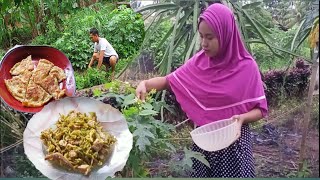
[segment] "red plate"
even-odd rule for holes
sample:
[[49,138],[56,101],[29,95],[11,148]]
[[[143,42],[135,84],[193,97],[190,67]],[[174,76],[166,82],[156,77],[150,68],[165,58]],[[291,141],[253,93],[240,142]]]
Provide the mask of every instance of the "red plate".
[[[38,107],[34,108],[30,107],[24,107],[21,102],[20,102],[13,97],[7,89],[4,80],[7,79],[11,79],[12,77],[9,71],[16,63],[24,59],[31,54],[33,62],[36,66],[40,58],[41,59],[46,59],[50,61],[55,65],[63,69],[65,73],[67,78],[60,83],[60,88],[66,89],[66,96],[74,96],[76,88],[72,65],[67,57],[59,50],[52,47],[46,46],[16,46],[8,51],[4,56],[1,62],[0,67],[0,96],[5,103],[12,108],[18,111],[31,113],[35,113],[40,111],[44,107]],[[54,99],[49,100],[53,101]]]

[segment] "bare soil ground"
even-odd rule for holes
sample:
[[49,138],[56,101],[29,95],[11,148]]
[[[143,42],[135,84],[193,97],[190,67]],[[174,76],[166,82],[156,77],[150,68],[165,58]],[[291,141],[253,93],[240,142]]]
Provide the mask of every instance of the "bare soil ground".
[[[278,177],[319,177],[319,98],[315,96],[313,110],[312,114],[306,142],[306,162],[302,171],[298,172],[299,155],[301,142],[301,130],[304,111],[303,105],[297,101],[289,101],[280,106],[270,108],[269,117],[257,123],[253,124],[252,129],[252,135],[254,142],[254,154],[256,170],[256,176],[261,178]],[[165,177],[169,176],[178,177],[186,177],[185,174],[176,174],[170,169],[169,162],[170,158],[181,159],[182,153],[178,153],[167,159],[160,157],[155,158],[154,161],[149,163],[150,167],[150,172],[153,177]],[[179,137],[186,137],[182,139],[184,145],[190,145],[192,141],[189,135],[190,130],[192,130],[191,125],[180,130],[177,135]]]

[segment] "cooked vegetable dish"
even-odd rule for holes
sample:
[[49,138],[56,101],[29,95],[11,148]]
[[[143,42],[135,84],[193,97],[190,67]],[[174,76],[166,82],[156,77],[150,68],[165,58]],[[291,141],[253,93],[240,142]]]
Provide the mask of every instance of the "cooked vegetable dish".
[[89,115],[75,111],[71,111],[66,115],[60,115],[60,117],[56,124],[56,128],[52,129],[52,128],[42,131],[40,137],[46,147],[47,153],[45,159],[51,161],[56,164],[58,164],[66,169],[79,172],[85,175],[89,175],[92,169],[97,166],[101,166],[106,161],[112,150],[112,146],[116,142],[116,138],[108,133],[103,131],[103,128],[97,120],[97,116],[94,112],[90,112]]

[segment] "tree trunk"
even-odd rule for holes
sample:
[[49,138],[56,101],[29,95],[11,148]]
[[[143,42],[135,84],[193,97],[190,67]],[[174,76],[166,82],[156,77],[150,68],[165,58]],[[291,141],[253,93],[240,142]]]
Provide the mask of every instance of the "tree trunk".
[[306,145],[306,141],[309,124],[311,114],[312,106],[313,95],[316,82],[317,71],[318,69],[319,63],[318,51],[317,47],[315,48],[314,49],[313,59],[312,70],[311,79],[310,81],[308,94],[307,103],[305,108],[305,112],[303,121],[302,125],[303,124],[302,136],[300,149],[299,162],[299,171],[301,171],[302,170],[305,158]]

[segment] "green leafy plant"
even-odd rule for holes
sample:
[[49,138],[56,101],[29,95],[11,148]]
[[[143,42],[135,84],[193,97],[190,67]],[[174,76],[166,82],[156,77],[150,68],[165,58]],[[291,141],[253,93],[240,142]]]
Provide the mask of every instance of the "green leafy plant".
[[288,62],[284,59],[283,58],[275,57],[273,54],[266,45],[262,44],[257,44],[253,43],[249,45],[251,46],[252,54],[258,64],[261,71],[264,72],[274,69],[281,69],[287,67]]
[[300,23],[304,16],[308,13],[307,10],[310,6],[310,1],[305,1],[293,0],[291,1],[264,1],[265,9],[271,13],[273,17],[275,24],[280,28],[284,30],[289,29],[298,23]]
[[93,90],[93,96],[96,97],[97,97],[101,96],[102,92],[100,89],[97,88]]
[[[170,143],[160,140],[168,137],[170,133],[174,129],[172,125],[163,123],[153,117],[159,113],[159,108],[157,108],[161,102],[157,101],[153,98],[155,91],[150,92],[146,98],[146,102],[142,102],[136,99],[135,94],[134,95],[135,90],[130,84],[119,81],[114,81],[109,83],[104,86],[109,90],[106,93],[101,95],[98,99],[106,103],[113,104],[114,107],[119,108],[126,118],[128,122],[129,128],[133,134],[134,138],[134,144],[127,163],[127,168],[122,172],[125,177],[147,177],[149,173],[148,172],[145,163],[151,156],[152,152],[157,151],[159,146],[160,148],[165,150],[173,146]],[[117,104],[110,103],[110,98],[115,98]]]
[[119,9],[114,9],[108,16],[108,20],[106,24],[102,28],[104,29],[103,33],[112,44],[119,54],[120,58],[127,58],[132,55],[136,53],[139,49],[144,37],[144,22],[140,14],[135,13],[132,9],[127,8],[124,6],[120,6]]
[[[104,84],[104,83],[108,82],[108,80],[109,74],[104,70],[99,70],[95,68],[89,68],[88,70],[82,73],[75,73],[75,77],[77,89],[80,90],[86,88],[92,87],[96,85]],[[103,66],[102,68],[104,68]]]
[[[124,115],[129,125],[129,129],[132,133],[134,138],[133,149],[131,150],[127,165],[122,173],[122,177],[148,177],[149,173],[146,162],[149,162],[152,157],[158,154],[163,153],[169,156],[172,152],[176,152],[176,149],[170,141],[171,135],[175,130],[174,126],[170,124],[161,122],[156,118],[160,112],[161,106],[170,107],[162,102],[155,99],[156,90],[152,90],[147,96],[145,102],[142,102],[135,97],[135,89],[128,83],[117,80],[104,85],[107,91],[102,93],[97,99],[105,103],[110,104],[114,107],[119,109]],[[192,158],[196,158],[207,164],[209,163],[198,153],[193,152],[185,148],[184,151],[185,155],[183,160],[178,162],[173,161],[169,164],[176,165],[175,169],[180,169],[181,171],[187,171],[191,170]]]
[[[103,64],[99,71],[97,68],[90,68],[84,71],[75,71],[75,75],[77,90],[79,90],[92,87],[97,85],[101,85],[106,83],[110,81],[111,73],[111,69],[110,67],[108,72],[104,70],[106,69],[104,65]],[[128,58],[119,60],[117,64],[116,65],[115,72],[120,72],[132,61],[132,57],[130,57]]]
[[109,90],[102,99],[113,97],[115,97],[120,108],[122,112],[125,116],[128,122],[130,131],[133,133],[134,139],[134,143],[133,148],[130,154],[128,162],[127,167],[124,172],[124,176],[129,177],[145,177],[149,174],[144,163],[152,151],[152,149],[156,147],[156,144],[162,143],[157,141],[157,138],[162,137],[167,135],[172,128],[169,124],[163,124],[152,117],[158,113],[152,104],[157,103],[152,97],[152,93],[148,95],[146,102],[144,103],[136,99],[134,93],[134,89],[127,83],[123,83],[119,81],[115,81],[104,85]]
[[22,1],[20,0],[16,0],[18,1],[0,1],[0,42],[1,42],[0,46],[4,48],[7,47],[12,46],[13,42],[12,44],[13,37],[14,38],[12,34],[12,30],[15,29],[15,22],[16,22],[21,19],[20,18],[19,16],[15,16],[14,14],[18,14],[20,15],[19,9],[17,7],[22,4]]
[[210,167],[210,166],[209,162],[205,159],[204,155],[198,152],[193,151],[188,149],[185,147],[183,151],[185,155],[181,162],[176,163],[175,167],[177,171],[180,167],[180,174],[182,174],[186,172],[190,172],[188,173],[195,171],[192,168],[193,161],[192,163],[193,158],[197,159],[198,160],[204,164],[208,167]]
[[[153,53],[154,59],[154,65],[158,65],[156,67],[157,70],[159,66],[159,64],[163,59],[163,55],[164,56],[166,52],[166,48],[169,46],[170,40],[169,38],[164,41],[166,42],[162,42],[163,38],[167,35],[167,33],[171,28],[173,24],[172,20],[165,20],[158,25],[153,32],[153,34],[150,38],[143,46],[143,50],[145,51],[149,51],[149,53]],[[172,67],[175,69],[180,66],[184,63],[183,51],[185,50],[187,44],[181,43],[173,53]],[[163,43],[162,47],[160,45]]]
[[[256,43],[251,43],[250,46],[252,53],[259,65],[261,70],[264,71],[268,70],[286,68],[290,65],[292,60],[296,58],[292,58],[289,54],[275,50],[278,53],[283,57],[280,57],[274,56],[273,52],[264,44]],[[283,31],[277,28],[271,28],[270,30],[272,31],[271,35],[275,45],[278,47],[285,47],[289,48],[289,47],[293,40],[299,28],[299,27],[294,26],[296,27],[291,28],[286,31]],[[304,41],[300,46],[293,49],[296,53],[300,54],[307,59],[310,59],[310,50],[308,46],[307,41]]]
[[32,44],[49,44],[49,45],[55,42],[58,38],[62,36],[62,32],[58,30],[56,26],[54,21],[49,19],[46,25],[46,30],[45,35],[41,35],[36,37],[37,38],[33,39]]
[[78,6],[74,6],[80,1],[74,0],[68,0],[64,1],[54,0],[20,0],[10,1],[6,0],[0,2],[0,12],[1,16],[0,21],[0,37],[1,45],[5,48],[11,47],[15,44],[20,43],[24,44],[39,35],[46,33],[46,24],[51,20],[58,29],[61,30],[62,20],[64,16],[71,13],[76,10]]

